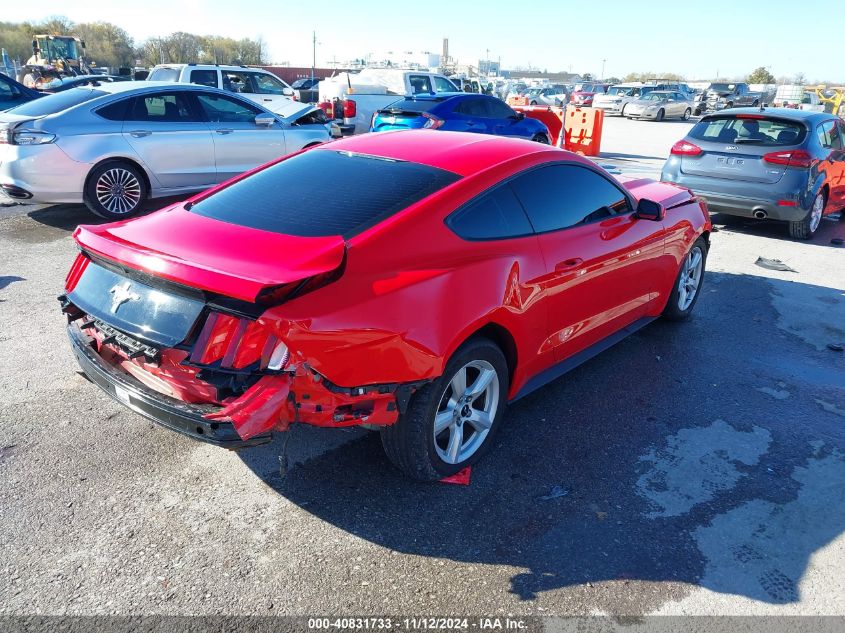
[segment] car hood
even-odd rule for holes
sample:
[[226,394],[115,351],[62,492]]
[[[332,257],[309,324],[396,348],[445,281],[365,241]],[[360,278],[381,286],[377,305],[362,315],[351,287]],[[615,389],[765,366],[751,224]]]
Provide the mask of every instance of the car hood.
[[74,238],[83,251],[177,283],[246,301],[254,302],[261,291],[284,284],[302,280],[337,269],[344,261],[346,249],[342,236],[302,237],[274,233],[236,225],[204,217],[186,210],[183,202],[136,219],[96,226],[82,225],[74,232]]
[[317,108],[315,106],[288,98],[284,98],[265,105],[267,109],[276,114],[289,121],[293,121],[309,113]]

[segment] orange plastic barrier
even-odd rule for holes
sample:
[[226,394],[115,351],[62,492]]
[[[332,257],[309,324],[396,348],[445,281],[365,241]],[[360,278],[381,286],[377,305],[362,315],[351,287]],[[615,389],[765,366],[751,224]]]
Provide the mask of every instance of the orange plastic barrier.
[[[565,109],[558,107],[515,105],[513,109],[524,114],[528,117],[539,120],[547,126],[552,138],[552,144],[577,153],[588,156],[598,156],[600,151],[604,112],[599,109],[569,106]],[[560,136],[563,129],[563,137]]]
[[507,104],[511,106],[528,106],[528,96],[513,96],[507,98]]
[[565,149],[587,156],[598,156],[600,151],[604,114],[604,110],[593,108],[581,108],[567,105],[564,124],[565,134]]

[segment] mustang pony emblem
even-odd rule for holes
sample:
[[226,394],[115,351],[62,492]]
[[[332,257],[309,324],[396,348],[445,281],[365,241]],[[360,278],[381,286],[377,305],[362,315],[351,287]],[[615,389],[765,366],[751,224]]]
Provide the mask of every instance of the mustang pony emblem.
[[122,285],[117,285],[111,288],[109,292],[113,295],[111,307],[111,312],[116,313],[118,309],[123,303],[140,299],[139,295],[130,291],[130,282],[126,282]]

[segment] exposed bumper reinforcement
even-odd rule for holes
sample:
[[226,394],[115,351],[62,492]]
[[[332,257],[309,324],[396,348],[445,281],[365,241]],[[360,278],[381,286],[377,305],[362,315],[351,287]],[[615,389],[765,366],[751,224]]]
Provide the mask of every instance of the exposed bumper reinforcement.
[[272,433],[266,433],[243,440],[230,422],[206,420],[203,416],[207,412],[191,405],[152,391],[127,374],[106,364],[92,348],[90,339],[72,322],[67,329],[72,349],[80,366],[87,377],[110,396],[136,412],[169,429],[207,443],[231,449],[247,448],[272,441]]

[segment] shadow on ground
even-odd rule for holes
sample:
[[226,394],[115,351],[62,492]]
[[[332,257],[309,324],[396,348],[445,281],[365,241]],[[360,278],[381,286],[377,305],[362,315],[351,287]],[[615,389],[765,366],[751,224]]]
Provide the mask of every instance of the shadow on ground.
[[[771,220],[760,220],[749,218],[744,218],[714,212],[712,216],[712,222],[720,227],[732,232],[765,237],[777,240],[791,241],[788,230],[788,226],[786,222]],[[839,216],[834,214],[823,219],[814,237],[805,243],[820,246],[825,246],[833,248],[845,249],[842,244],[833,244],[830,240],[839,239],[845,239],[845,220],[839,220]],[[840,215],[845,212],[841,210]]]
[[[240,453],[241,459],[279,494],[330,524],[386,548],[413,555],[519,568],[511,577],[509,591],[528,601],[542,592],[602,581],[678,581],[776,604],[799,600],[799,584],[811,556],[845,530],[845,397],[829,386],[845,383],[843,356],[814,349],[777,327],[771,292],[787,293],[797,285],[750,276],[709,273],[695,318],[686,324],[655,323],[570,374],[510,407],[495,447],[473,471],[471,486],[413,483],[403,478],[385,459],[377,432],[365,434],[318,456],[297,455],[297,435],[316,431],[296,428],[289,444],[294,465],[283,479],[277,470],[282,441]],[[833,324],[845,329],[845,307],[841,292],[805,285],[807,296],[816,296]],[[620,610],[625,594],[606,590],[595,607]],[[655,609],[664,598],[646,582],[639,591],[655,593]],[[747,314],[745,322],[736,323],[736,314]]]

